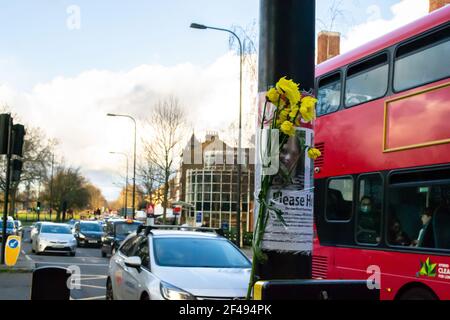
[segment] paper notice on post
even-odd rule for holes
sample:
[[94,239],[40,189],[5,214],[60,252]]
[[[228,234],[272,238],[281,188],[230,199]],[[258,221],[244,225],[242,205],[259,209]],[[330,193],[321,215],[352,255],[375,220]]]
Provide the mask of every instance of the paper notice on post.
[[313,130],[305,128],[297,128],[295,137],[291,137],[280,151],[279,158],[280,171],[273,178],[272,185],[267,198],[268,203],[278,211],[284,224],[276,214],[274,210],[269,210],[269,217],[262,243],[262,250],[278,251],[299,252],[309,254],[312,252],[313,240],[314,183],[313,172],[313,162],[307,155],[307,148],[303,147],[313,145],[313,140],[314,134]]
[[269,220],[266,227],[266,231],[263,238],[262,247],[264,250],[297,252],[308,253],[312,252],[313,240],[313,192],[309,191],[285,190],[272,190],[270,195],[272,206],[282,211],[282,218],[284,223],[279,219],[273,210],[269,210]]

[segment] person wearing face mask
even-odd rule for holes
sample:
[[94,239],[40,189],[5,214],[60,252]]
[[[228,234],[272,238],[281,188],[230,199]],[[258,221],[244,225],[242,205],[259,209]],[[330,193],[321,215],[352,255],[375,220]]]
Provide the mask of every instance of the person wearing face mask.
[[359,215],[358,232],[357,237],[359,242],[366,243],[378,243],[380,240],[379,233],[379,214],[373,207],[373,202],[371,198],[366,196],[361,199],[360,204]]

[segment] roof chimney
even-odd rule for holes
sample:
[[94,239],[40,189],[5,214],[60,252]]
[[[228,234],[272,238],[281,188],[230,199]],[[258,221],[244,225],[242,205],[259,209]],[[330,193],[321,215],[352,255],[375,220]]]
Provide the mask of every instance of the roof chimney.
[[317,65],[340,54],[340,33],[336,32],[322,31],[318,35],[318,46]]
[[450,4],[450,0],[429,0],[429,11],[430,13],[447,5]]

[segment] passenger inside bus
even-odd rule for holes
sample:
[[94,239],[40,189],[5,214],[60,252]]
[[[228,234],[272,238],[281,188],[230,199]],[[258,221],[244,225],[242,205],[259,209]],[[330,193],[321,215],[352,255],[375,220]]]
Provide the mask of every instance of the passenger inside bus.
[[374,204],[372,198],[368,196],[364,196],[360,202],[360,207],[358,226],[357,238],[358,242],[362,243],[375,244],[380,242],[380,212],[376,209]]
[[435,246],[434,242],[433,223],[432,225],[433,210],[428,207],[423,210],[423,211],[421,215],[421,219],[423,224],[423,226],[420,230],[416,241],[415,239],[412,244],[414,246],[421,247],[434,248]]
[[398,218],[394,215],[391,218],[389,225],[389,234],[388,232],[389,239],[389,243],[393,245],[403,246],[407,246],[411,245],[411,241],[407,233],[405,233],[402,229],[401,223],[400,222]]
[[[389,196],[390,200],[389,213],[389,244],[394,245],[409,246],[417,248],[425,248],[450,249],[450,188],[446,185],[431,185],[427,186],[409,186],[392,189]],[[416,220],[421,224],[416,228]],[[408,243],[408,239],[415,239]]]

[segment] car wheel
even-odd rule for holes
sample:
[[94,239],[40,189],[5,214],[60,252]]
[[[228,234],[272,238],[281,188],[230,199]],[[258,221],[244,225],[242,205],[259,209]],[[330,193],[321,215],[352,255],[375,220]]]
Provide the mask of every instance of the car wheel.
[[111,280],[110,278],[107,279],[106,290],[106,300],[114,300],[113,291]]
[[75,252],[70,252],[70,256],[72,257],[76,256],[76,252],[74,251]]
[[141,295],[141,299],[139,300],[150,300],[149,295],[145,292]]
[[400,300],[438,300],[436,296],[430,290],[423,288],[417,287],[411,289],[407,291],[403,294],[401,295]]
[[101,255],[104,259],[105,257],[106,259],[107,255],[105,252],[101,251]]

